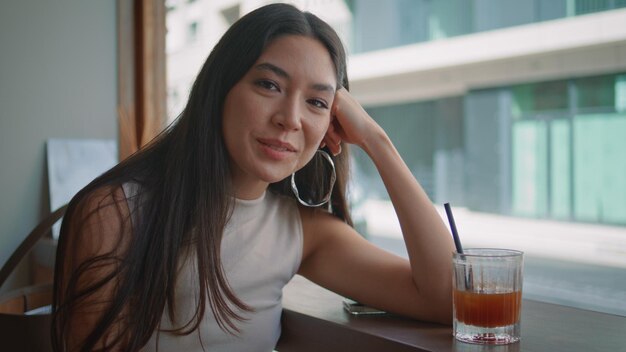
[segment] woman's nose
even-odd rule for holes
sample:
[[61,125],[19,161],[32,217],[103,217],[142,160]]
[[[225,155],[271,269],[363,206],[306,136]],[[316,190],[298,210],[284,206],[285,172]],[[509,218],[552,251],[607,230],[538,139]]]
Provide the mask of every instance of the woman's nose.
[[303,112],[302,109],[304,108],[296,97],[286,97],[276,112],[273,117],[273,121],[276,125],[285,130],[289,131],[294,130],[298,130],[301,128],[302,116]]

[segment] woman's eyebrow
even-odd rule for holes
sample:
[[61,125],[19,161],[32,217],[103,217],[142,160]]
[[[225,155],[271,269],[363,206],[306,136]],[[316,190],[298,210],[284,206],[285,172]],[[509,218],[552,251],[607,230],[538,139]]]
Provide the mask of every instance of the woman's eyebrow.
[[[254,67],[258,70],[266,71],[270,71],[279,76],[289,80],[292,78],[286,71],[279,67],[273,64],[265,62],[260,64]],[[329,84],[319,83],[314,83],[310,87],[318,91],[324,91],[322,92],[328,91],[334,94],[335,92],[335,87]]]
[[334,95],[335,91],[335,89],[332,85],[319,83],[315,83],[317,84],[312,84],[311,87],[312,88],[318,91],[323,92],[329,92]]
[[256,69],[266,71],[270,71],[281,77],[288,79],[292,78],[289,75],[286,71],[279,67],[270,63],[261,63],[255,67]]

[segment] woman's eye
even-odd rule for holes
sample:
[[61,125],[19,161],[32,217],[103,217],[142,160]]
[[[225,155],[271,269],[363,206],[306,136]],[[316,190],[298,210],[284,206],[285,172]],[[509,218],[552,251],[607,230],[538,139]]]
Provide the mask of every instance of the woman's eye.
[[328,107],[328,105],[323,100],[317,99],[310,99],[308,102],[317,108],[323,109],[327,109]]
[[256,82],[257,85],[265,89],[275,91],[280,91],[280,90],[277,84],[272,81],[268,80],[260,80]]

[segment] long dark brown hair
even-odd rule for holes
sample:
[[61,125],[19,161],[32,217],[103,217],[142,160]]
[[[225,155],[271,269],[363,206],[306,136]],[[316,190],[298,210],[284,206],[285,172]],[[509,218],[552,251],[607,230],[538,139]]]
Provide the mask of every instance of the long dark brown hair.
[[[238,333],[237,322],[243,319],[241,312],[252,310],[235,295],[229,286],[221,265],[220,248],[223,230],[232,210],[232,189],[227,151],[222,136],[222,112],[224,100],[230,90],[246,73],[271,41],[283,35],[301,35],[317,39],[326,47],[335,65],[338,87],[348,87],[345,51],[338,36],[330,26],[315,16],[284,4],[273,4],[258,9],[241,18],[227,31],[208,57],[193,85],[187,105],[177,121],[146,147],[102,175],[76,194],[70,203],[63,222],[57,253],[54,288],[52,336],[55,350],[64,352],[72,327],[72,319],[85,310],[84,301],[93,302],[107,286],[107,300],[98,303],[96,319],[80,344],[80,351],[109,350],[114,346],[129,351],[136,351],[146,344],[154,332],[159,330],[160,322],[166,307],[174,324],[175,288],[180,259],[192,254],[198,267],[199,297],[207,297],[200,300],[192,321],[177,323],[174,333],[187,334],[197,329],[205,313],[207,302],[221,328],[232,333]],[[348,177],[348,154],[346,150],[334,158],[337,171],[337,181],[331,197],[332,213],[352,225],[346,198],[346,184]],[[100,245],[93,256],[84,255],[85,248],[95,247],[89,231],[99,221],[114,222],[118,238],[96,240]],[[270,186],[272,191],[293,197],[288,178]],[[137,185],[139,192],[130,199],[119,193],[123,184]],[[310,187],[311,194],[315,194],[316,183],[298,187]],[[113,209],[114,216],[103,215],[103,209]],[[298,173],[315,173],[306,167]]]

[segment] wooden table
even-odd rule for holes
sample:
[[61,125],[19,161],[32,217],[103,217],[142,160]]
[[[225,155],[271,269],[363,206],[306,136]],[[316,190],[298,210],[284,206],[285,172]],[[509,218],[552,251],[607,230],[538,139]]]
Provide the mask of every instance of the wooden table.
[[450,326],[422,322],[392,315],[372,316],[353,316],[344,311],[342,307],[343,298],[297,275],[287,286],[284,291],[284,306],[282,326],[282,336],[276,349],[280,352],[296,351],[301,352],[313,351],[317,352],[348,351],[471,351],[493,351],[497,352],[512,351],[626,352],[626,317],[594,312],[558,305],[528,300],[523,300],[522,315],[522,335],[521,342],[503,346],[487,346],[475,345],[458,342],[452,337]]

